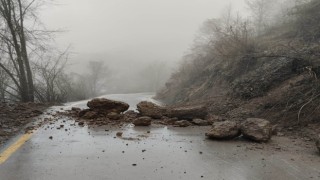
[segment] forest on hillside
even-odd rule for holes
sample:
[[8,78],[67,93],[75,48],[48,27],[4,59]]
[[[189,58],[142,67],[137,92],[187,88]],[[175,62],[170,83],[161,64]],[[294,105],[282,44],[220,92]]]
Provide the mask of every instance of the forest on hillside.
[[186,104],[207,104],[213,114],[220,114],[233,119],[241,119],[253,116],[267,118],[275,122],[283,121],[296,123],[318,121],[320,109],[320,85],[319,81],[320,73],[320,1],[314,0],[293,1],[289,0],[248,0],[247,5],[250,15],[244,16],[232,11],[232,7],[228,7],[222,17],[205,21],[199,32],[189,53],[185,55],[179,69],[173,74],[162,90],[158,92],[157,98],[162,100],[171,105]]

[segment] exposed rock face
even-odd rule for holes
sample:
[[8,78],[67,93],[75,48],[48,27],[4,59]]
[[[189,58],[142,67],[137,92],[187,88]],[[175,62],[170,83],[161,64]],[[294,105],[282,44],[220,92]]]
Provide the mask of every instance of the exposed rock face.
[[266,142],[270,140],[272,135],[272,127],[270,122],[266,120],[257,118],[249,118],[241,124],[241,131],[244,137],[258,142]]
[[217,122],[213,123],[212,127],[210,131],[206,133],[206,136],[211,139],[232,139],[237,137],[240,136],[240,129],[239,125],[235,122],[231,121],[224,121],[222,122]]
[[151,102],[142,101],[144,102],[140,102],[137,106],[137,108],[141,115],[146,116],[148,116],[154,118],[159,119],[164,116],[166,116],[172,118],[191,120],[195,118],[200,118],[202,119],[206,117],[207,113],[207,109],[203,106],[193,106],[187,107],[171,108],[167,108],[159,106]]
[[193,118],[192,123],[199,126],[207,126],[213,124],[209,122],[210,121],[199,119],[194,119]]
[[151,102],[143,101],[138,104],[137,103],[137,108],[139,112],[142,116],[148,116],[156,119],[160,119],[163,116],[165,116],[166,110],[166,109]]
[[185,120],[182,120],[174,122],[174,126],[179,127],[187,127],[192,125],[189,121]]
[[103,98],[95,98],[87,103],[87,106],[91,109],[95,111],[97,111],[102,112],[107,114],[111,112],[120,113],[124,112],[124,111],[128,110],[129,106],[128,104],[123,102],[111,100]]
[[316,146],[318,149],[320,154],[320,136],[319,134],[316,140]]
[[152,119],[150,117],[144,116],[142,117],[140,117],[134,120],[133,123],[135,126],[147,126],[151,125],[151,123]]

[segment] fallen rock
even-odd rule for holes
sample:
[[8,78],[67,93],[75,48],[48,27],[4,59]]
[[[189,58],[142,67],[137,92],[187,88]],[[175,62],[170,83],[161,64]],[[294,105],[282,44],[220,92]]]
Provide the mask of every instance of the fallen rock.
[[272,127],[270,122],[264,119],[254,118],[248,118],[248,119],[244,121],[241,125],[241,131],[244,137],[258,142],[266,142],[270,140],[272,135]]
[[71,110],[73,111],[80,112],[82,110],[80,108],[76,107],[72,107]]
[[129,109],[129,105],[126,103],[118,101],[106,99],[107,98],[95,98],[88,102],[87,105],[91,110],[102,112],[107,114],[111,112],[120,113],[124,112]]
[[107,118],[111,119],[112,120],[119,120],[122,116],[122,115],[115,112],[111,112],[107,114]]
[[193,118],[192,123],[199,126],[207,126],[213,124],[211,123],[206,120],[198,119],[194,119]]
[[117,131],[116,136],[121,137],[123,134],[123,132],[118,132]]
[[78,115],[79,117],[83,117],[86,113],[90,111],[90,109],[84,109],[80,111],[79,111]]
[[208,138],[213,139],[232,139],[237,137],[240,136],[240,129],[239,125],[235,122],[231,121],[224,121],[220,122],[217,122],[213,123],[212,127],[209,132],[208,132],[205,134]]
[[98,113],[94,111],[89,111],[85,113],[82,117],[82,118],[87,119],[93,119],[98,117]]
[[320,136],[319,134],[316,140],[316,147],[318,148],[319,154],[320,152]]
[[168,108],[160,106],[157,105],[151,102],[143,101],[137,105],[137,108],[139,112],[142,116],[148,116],[157,119],[159,119],[164,116],[171,118],[176,118],[184,120],[193,120],[191,119],[197,118],[204,119],[207,115],[207,110],[205,106],[192,106],[173,108]]
[[193,124],[186,120],[179,120],[181,121],[176,121],[174,124],[174,126],[179,127],[187,127],[192,125]]
[[163,117],[162,116],[163,124],[168,125],[174,125],[178,120],[179,122],[178,118],[174,118]]
[[165,108],[157,105],[151,102],[143,101],[137,104],[137,109],[142,116],[148,116],[156,119],[160,119],[163,116],[165,116],[166,110]]
[[190,106],[188,107],[170,108],[167,109],[165,115],[169,117],[175,117],[179,119],[182,119],[191,120],[195,118],[197,118],[204,119],[207,115],[207,110],[205,106]]
[[151,125],[151,123],[152,119],[150,117],[144,116],[145,117],[140,117],[134,120],[133,123],[135,126],[147,126]]

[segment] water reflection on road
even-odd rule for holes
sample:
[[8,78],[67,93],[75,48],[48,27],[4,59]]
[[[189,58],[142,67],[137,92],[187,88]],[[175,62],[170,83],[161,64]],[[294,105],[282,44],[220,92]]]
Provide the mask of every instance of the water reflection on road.
[[[7,162],[0,166],[0,180],[58,180],[62,179],[75,180],[103,180],[107,179],[114,180],[171,180],[182,179],[189,180],[204,179],[208,180],[217,179],[235,179],[239,180],[256,179],[307,179],[312,176],[316,180],[320,175],[320,159],[308,160],[307,153],[298,155],[294,152],[270,152],[262,149],[249,152],[247,148],[248,142],[239,140],[226,142],[206,140],[204,134],[210,127],[197,127],[177,128],[168,126],[153,125],[149,127],[135,127],[129,124],[121,127],[115,126],[106,126],[93,128],[76,126],[74,120],[66,118],[59,120],[53,124],[49,124],[39,129],[29,141],[10,158]],[[131,109],[134,109],[137,102],[151,98],[153,94],[128,94],[126,95],[109,95],[104,97],[112,99],[125,101],[131,105]],[[85,107],[87,101],[66,104],[68,109],[72,106]],[[118,131],[123,131],[123,138],[115,137]],[[65,124],[63,129],[57,129],[61,124]],[[62,107],[57,107],[51,110],[56,111]],[[281,141],[276,138],[272,141]],[[52,141],[48,138],[52,136]]]

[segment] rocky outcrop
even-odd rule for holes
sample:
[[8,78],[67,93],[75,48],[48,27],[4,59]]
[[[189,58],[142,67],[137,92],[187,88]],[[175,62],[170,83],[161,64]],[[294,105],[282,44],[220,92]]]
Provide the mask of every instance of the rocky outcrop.
[[272,135],[272,126],[270,122],[264,119],[254,118],[248,118],[248,119],[244,121],[241,125],[241,132],[245,138],[247,138],[254,141],[261,142],[266,142],[270,140]]
[[112,100],[111,100],[104,98],[95,98],[87,103],[87,105],[91,110],[98,111],[98,112],[107,114],[112,112],[117,113],[122,113],[128,110],[129,106],[128,104],[123,102]]
[[199,118],[203,119],[206,117],[207,113],[205,106],[191,106],[187,107],[171,108],[162,107],[150,102],[142,101],[144,102],[140,102],[137,106],[137,108],[140,114],[144,116],[148,116],[154,118],[159,119],[164,116],[171,118],[176,118],[184,120],[191,120],[195,118]]
[[133,123],[135,126],[147,126],[151,125],[151,123],[152,119],[150,117],[144,116],[142,117],[140,117],[134,120]]
[[237,137],[240,136],[240,129],[239,125],[235,122],[231,121],[224,121],[222,122],[217,122],[213,123],[212,127],[209,132],[206,133],[206,136],[211,139],[232,139]]

